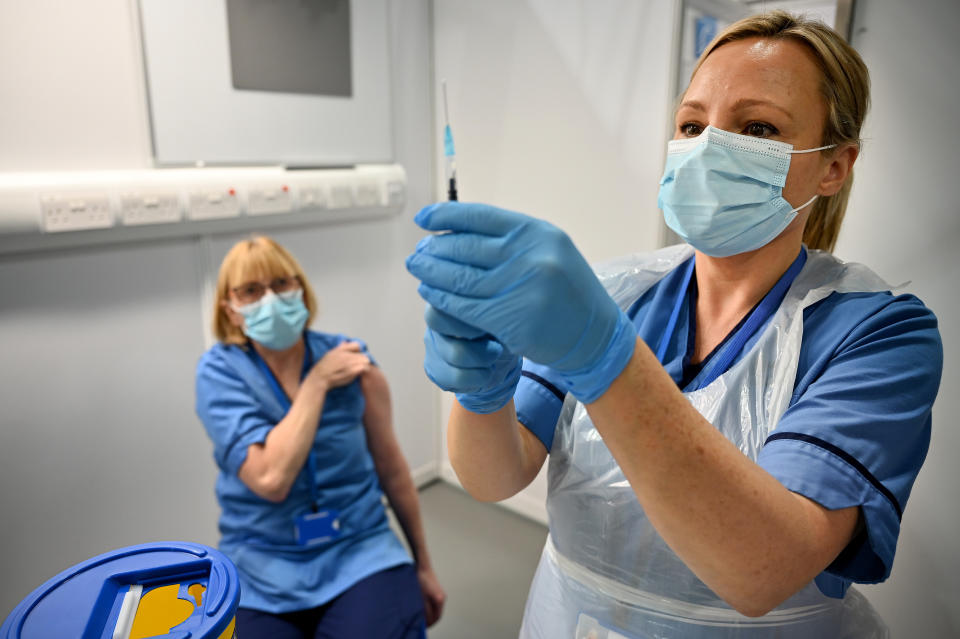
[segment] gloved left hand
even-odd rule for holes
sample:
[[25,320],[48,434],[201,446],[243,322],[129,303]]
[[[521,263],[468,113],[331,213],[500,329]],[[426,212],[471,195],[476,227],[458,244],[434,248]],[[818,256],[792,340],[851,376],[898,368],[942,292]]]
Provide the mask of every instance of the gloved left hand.
[[542,220],[485,205],[446,202],[423,208],[414,220],[425,230],[452,232],[423,238],[407,261],[407,269],[422,282],[418,291],[429,304],[455,318],[490,334],[512,352],[553,368],[565,378],[572,393],[585,404],[597,400],[623,370],[633,353],[636,337],[634,326],[615,302],[611,299],[569,237],[558,228]]
[[443,390],[455,392],[458,402],[469,411],[482,414],[491,413],[505,406],[514,397],[521,372],[521,360],[489,335],[450,316],[428,305],[424,315],[427,326],[424,338],[425,348],[424,368],[428,378]]

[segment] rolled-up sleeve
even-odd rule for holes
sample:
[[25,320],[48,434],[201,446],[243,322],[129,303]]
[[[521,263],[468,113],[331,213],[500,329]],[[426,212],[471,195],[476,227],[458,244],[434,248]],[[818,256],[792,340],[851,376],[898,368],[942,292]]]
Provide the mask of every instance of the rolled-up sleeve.
[[559,377],[549,368],[524,359],[521,374],[514,400],[518,421],[534,434],[544,445],[548,452],[551,449],[556,425],[561,412],[567,389]]
[[231,475],[236,475],[244,462],[250,445],[264,442],[273,425],[266,417],[250,389],[214,350],[205,354],[198,364],[196,376],[196,411],[213,443],[215,460],[220,468]]
[[862,514],[863,530],[816,581],[826,593],[841,597],[849,582],[875,583],[886,579],[892,567],[901,519],[914,482],[928,450],[931,431],[931,409],[938,390],[942,367],[942,346],[934,314],[912,295],[894,298],[853,327],[830,355],[815,379],[799,392],[759,454],[758,463],[788,488],[832,510],[858,505]]

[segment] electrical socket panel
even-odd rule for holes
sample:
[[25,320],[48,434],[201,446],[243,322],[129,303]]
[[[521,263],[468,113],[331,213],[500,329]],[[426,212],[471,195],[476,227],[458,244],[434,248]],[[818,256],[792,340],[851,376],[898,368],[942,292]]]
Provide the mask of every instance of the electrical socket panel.
[[235,189],[231,188],[209,189],[192,191],[189,196],[189,201],[187,211],[188,218],[192,220],[205,220],[238,217],[242,211]]
[[285,185],[277,186],[262,185],[251,187],[247,194],[247,214],[252,215],[286,213],[293,211],[293,201],[289,187]]
[[121,194],[119,211],[121,223],[128,226],[153,224],[174,223],[179,222],[182,218],[182,207],[178,194],[169,192],[130,192]]
[[46,232],[60,232],[108,228],[114,226],[114,216],[109,196],[103,194],[85,193],[69,194],[43,195],[40,198],[41,220],[41,227]]
[[[280,167],[237,167],[19,173],[0,173],[0,253],[29,251],[39,247],[135,240],[155,236],[169,237],[202,235],[207,233],[302,223],[337,223],[347,219],[381,217],[404,210],[406,195],[406,174],[400,165],[366,165],[349,168],[291,170]],[[66,237],[77,230],[75,242]],[[124,229],[115,233],[108,232],[110,228]]]

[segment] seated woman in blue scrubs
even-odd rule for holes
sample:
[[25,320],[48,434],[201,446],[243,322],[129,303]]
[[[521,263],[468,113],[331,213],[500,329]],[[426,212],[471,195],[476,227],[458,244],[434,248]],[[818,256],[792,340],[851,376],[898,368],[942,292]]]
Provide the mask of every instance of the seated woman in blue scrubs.
[[[299,263],[271,238],[259,236],[237,243],[224,258],[218,276],[214,328],[218,343],[203,355],[196,370],[197,412],[213,444],[219,471],[215,490],[222,509],[220,549],[237,565],[241,580],[241,600],[237,618],[238,635],[251,638],[378,637],[402,639],[425,637],[425,627],[439,619],[446,597],[432,569],[425,542],[416,490],[392,428],[388,381],[358,340],[305,329],[316,314],[315,296]],[[414,563],[389,526],[381,498],[385,493],[414,554]]]
[[935,317],[914,295],[898,294],[867,268],[831,256],[844,213],[869,97],[868,71],[860,57],[837,33],[817,22],[775,12],[742,20],[721,33],[702,55],[677,110],[658,202],[667,223],[687,244],[613,261],[593,271],[563,232],[544,221],[479,204],[442,203],[421,210],[416,222],[429,231],[448,231],[422,240],[406,263],[427,302],[426,374],[441,387],[458,393],[447,431],[452,464],[466,489],[480,500],[502,500],[526,487],[550,455],[547,508],[551,530],[528,599],[520,637],[782,637],[885,637],[885,625],[851,583],[878,583],[890,575],[903,510],[930,443],[931,412],[942,370],[942,347]]

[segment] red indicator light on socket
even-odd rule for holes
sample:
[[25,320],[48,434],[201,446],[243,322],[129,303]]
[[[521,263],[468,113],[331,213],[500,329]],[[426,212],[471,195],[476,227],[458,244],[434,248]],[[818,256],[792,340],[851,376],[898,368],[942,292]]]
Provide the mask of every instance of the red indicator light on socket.
[[228,190],[229,195],[231,196],[235,196],[236,194],[236,193],[235,189],[232,188]]
[[287,185],[283,185],[282,187],[282,191],[287,192],[289,191],[289,189]]

